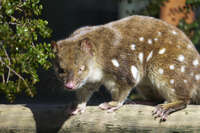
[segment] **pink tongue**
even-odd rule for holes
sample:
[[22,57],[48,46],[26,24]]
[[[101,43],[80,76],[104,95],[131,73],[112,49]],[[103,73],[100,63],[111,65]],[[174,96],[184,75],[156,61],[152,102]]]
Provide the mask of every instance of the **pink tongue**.
[[65,83],[65,87],[72,89],[75,87],[75,83],[72,81],[68,81],[70,82]]

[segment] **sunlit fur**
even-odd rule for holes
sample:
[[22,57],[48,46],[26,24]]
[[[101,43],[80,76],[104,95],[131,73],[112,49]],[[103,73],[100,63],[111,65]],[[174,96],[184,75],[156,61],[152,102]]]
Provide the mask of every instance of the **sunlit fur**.
[[[175,27],[170,25],[163,21],[151,17],[137,16],[131,16],[126,18],[103,25],[97,26],[90,26],[81,28],[75,31],[72,35],[65,39],[58,41],[55,50],[57,57],[58,66],[64,70],[64,73],[59,73],[61,79],[65,82],[71,80],[76,81],[76,89],[82,88],[77,94],[80,103],[86,102],[92,94],[101,85],[106,86],[108,90],[110,90],[113,99],[119,103],[122,103],[126,98],[133,87],[137,88],[139,93],[146,99],[155,100],[156,102],[166,100],[169,104],[170,102],[183,101],[181,102],[176,102],[185,105],[191,102],[199,103],[200,95],[200,64],[199,66],[200,56],[192,43],[184,33]],[[81,50],[81,42],[87,38],[91,48],[89,54]],[[85,66],[85,70],[80,73],[81,66]]]

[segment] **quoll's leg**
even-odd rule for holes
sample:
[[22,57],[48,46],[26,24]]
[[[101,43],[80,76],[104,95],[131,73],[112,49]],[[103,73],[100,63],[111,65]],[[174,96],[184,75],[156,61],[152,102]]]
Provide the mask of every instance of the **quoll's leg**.
[[174,101],[174,102],[163,104],[161,104],[157,105],[157,106],[153,112],[153,114],[155,118],[160,117],[160,121],[164,121],[166,120],[168,115],[176,111],[186,108],[187,104],[187,102],[183,101]]
[[74,108],[75,107],[71,108],[71,109],[69,113],[72,115],[75,115],[80,113],[84,113],[86,109],[86,105],[88,101],[94,92],[98,89],[99,85],[91,84],[87,84],[89,85],[85,85],[82,89],[81,87],[78,91],[77,89],[76,95],[77,101],[77,106]]
[[80,114],[85,112],[86,108],[87,101],[88,101],[92,94],[92,92],[87,90],[86,88],[82,88],[79,90],[77,90],[76,95],[77,100],[75,104],[77,106],[72,105],[74,106],[70,107],[70,109],[69,114],[74,115],[76,115],[80,113]]
[[[104,110],[108,110],[106,111],[111,112],[115,111],[121,107],[124,103],[130,92],[132,88],[132,87],[129,86],[124,83],[119,83],[119,80],[118,83],[112,81],[112,83],[112,86],[111,83],[109,83],[110,85],[108,85],[108,83],[106,85],[105,85],[110,92],[112,97],[112,101],[103,103],[99,105],[100,108]],[[111,82],[111,81],[109,81],[107,82]]]
[[[196,60],[195,58],[199,58],[200,57],[195,57],[191,60],[192,57],[187,56],[193,54],[195,54],[191,51],[180,51],[176,53],[170,54],[167,53],[167,48],[165,54],[160,54],[158,53],[160,52],[162,53],[162,49],[160,49],[157,54],[147,68],[147,76],[149,80],[152,84],[154,88],[157,92],[164,100],[168,102],[168,103],[158,105],[154,111],[153,110],[153,115],[156,117],[160,117],[160,121],[165,121],[170,113],[180,110],[186,107],[189,103],[191,99],[193,94],[192,93],[195,89],[198,84],[197,80],[195,78],[196,68],[193,67],[195,66],[190,64]],[[169,53],[172,52],[171,50]]]
[[72,115],[76,115],[80,113],[81,114],[85,112],[86,108],[86,103],[84,102],[85,103],[78,104],[74,104],[74,103],[70,105],[69,109],[66,110],[66,113]]

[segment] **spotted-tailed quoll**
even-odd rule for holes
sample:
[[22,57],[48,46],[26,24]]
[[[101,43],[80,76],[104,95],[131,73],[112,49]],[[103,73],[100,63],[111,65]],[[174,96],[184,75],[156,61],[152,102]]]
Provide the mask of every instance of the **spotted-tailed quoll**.
[[200,58],[199,54],[192,43],[184,33],[177,28],[161,20],[150,17],[142,16],[129,16],[129,17],[103,25],[95,26],[89,26],[78,29],[67,38],[56,42],[54,49],[57,57],[57,65],[56,70],[65,87],[69,90],[77,90],[77,94],[78,104],[76,109],[71,114],[83,113],[86,108],[86,104],[93,92],[103,85],[110,91],[113,100],[110,102],[100,104],[99,107],[110,112],[114,111],[120,108],[129,94],[132,88],[136,88],[139,93],[146,99],[157,101],[165,101],[164,104],[159,104],[152,113],[156,117],[160,117],[161,120],[165,120],[169,114],[176,111],[185,108],[190,102],[197,103],[200,101]]

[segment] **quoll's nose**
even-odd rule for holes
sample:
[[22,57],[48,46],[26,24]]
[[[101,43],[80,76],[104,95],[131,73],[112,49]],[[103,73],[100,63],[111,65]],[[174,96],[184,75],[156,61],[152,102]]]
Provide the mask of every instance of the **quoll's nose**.
[[69,88],[70,89],[74,89],[75,87],[75,82],[71,81],[69,81],[65,83],[65,87]]

